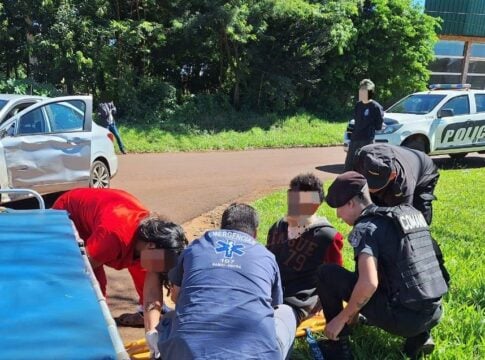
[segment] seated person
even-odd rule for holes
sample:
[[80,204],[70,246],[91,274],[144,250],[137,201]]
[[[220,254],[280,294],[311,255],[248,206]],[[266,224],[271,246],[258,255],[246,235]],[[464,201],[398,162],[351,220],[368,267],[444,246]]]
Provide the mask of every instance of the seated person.
[[[282,291],[278,267],[273,254],[255,240],[259,221],[256,211],[250,206],[243,204],[231,204],[222,215],[221,230],[208,231],[200,238],[191,243],[178,259],[177,266],[170,271],[168,276],[173,285],[173,294],[177,301],[175,311],[166,314],[158,326],[159,336],[158,347],[162,360],[181,359],[253,359],[278,360],[285,359],[294,340],[296,325],[291,319],[292,311],[289,306],[282,305]],[[281,323],[286,318],[290,319],[290,323]]]
[[306,318],[314,314],[320,309],[316,287],[316,271],[321,264],[330,263],[342,265],[341,250],[343,246],[343,236],[323,217],[319,217],[315,215],[324,198],[322,182],[314,174],[300,174],[291,180],[288,192],[288,215],[276,222],[269,230],[267,241],[267,247],[275,256],[280,269],[282,284],[284,291],[284,303],[292,307],[298,324]]

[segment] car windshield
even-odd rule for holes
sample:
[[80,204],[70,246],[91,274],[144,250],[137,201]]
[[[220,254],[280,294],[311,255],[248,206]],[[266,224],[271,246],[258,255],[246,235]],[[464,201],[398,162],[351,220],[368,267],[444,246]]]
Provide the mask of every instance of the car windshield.
[[417,94],[415,95],[411,95],[401,100],[386,111],[388,113],[398,113],[421,114],[426,114],[433,110],[436,106],[446,95],[430,94]]
[[0,110],[4,107],[7,102],[8,101],[2,100],[0,100]]

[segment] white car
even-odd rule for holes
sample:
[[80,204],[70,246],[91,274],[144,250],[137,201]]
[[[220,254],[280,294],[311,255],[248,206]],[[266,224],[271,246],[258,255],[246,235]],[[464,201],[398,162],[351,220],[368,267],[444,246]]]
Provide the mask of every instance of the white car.
[[[430,155],[441,155],[446,154],[454,158],[460,158],[471,152],[485,153],[485,90],[470,90],[468,85],[430,85],[432,90],[414,93],[402,99],[385,111],[383,130],[376,131],[375,142],[386,143],[405,146],[423,151]],[[353,125],[352,119],[344,136],[344,142],[348,144]]]
[[[21,97],[0,95],[0,100],[10,98],[4,105],[0,114],[13,115],[9,118],[0,118],[0,189],[28,188],[44,194],[68,190],[77,187],[109,187],[111,178],[118,172],[118,162],[113,145],[114,137],[108,130],[97,125],[92,118],[92,96],[73,96],[54,98],[31,97],[31,104],[16,111],[12,108]],[[2,194],[1,202],[18,200],[26,195],[15,195]],[[24,101],[29,96],[22,96]]]

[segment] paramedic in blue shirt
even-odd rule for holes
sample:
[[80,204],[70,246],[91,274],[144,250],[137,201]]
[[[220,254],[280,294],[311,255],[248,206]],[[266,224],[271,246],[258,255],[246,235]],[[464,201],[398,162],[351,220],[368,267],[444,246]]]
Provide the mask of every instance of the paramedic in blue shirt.
[[293,342],[296,330],[295,317],[291,308],[282,304],[282,291],[279,270],[273,254],[255,240],[259,221],[257,213],[251,206],[244,204],[232,204],[223,212],[220,230],[208,231],[200,238],[196,240],[180,255],[176,267],[169,272],[169,279],[173,285],[172,290],[176,300],[176,310],[165,315],[158,327],[159,336],[158,349],[163,360],[180,359],[254,359],[277,360],[286,359]]

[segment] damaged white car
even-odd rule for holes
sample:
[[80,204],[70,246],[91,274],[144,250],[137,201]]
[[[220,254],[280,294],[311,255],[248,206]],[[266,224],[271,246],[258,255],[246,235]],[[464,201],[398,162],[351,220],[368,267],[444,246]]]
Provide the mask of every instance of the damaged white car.
[[[5,118],[1,119],[0,113],[0,189],[28,188],[44,194],[68,190],[77,187],[109,187],[111,178],[117,173],[118,163],[113,144],[114,137],[108,130],[97,125],[92,118],[92,96],[73,96],[54,98],[42,98],[33,96],[29,105],[23,105],[16,110],[8,107],[13,105],[12,101],[4,103],[2,108]],[[10,195],[2,194],[1,202],[19,200],[23,195]],[[9,96],[1,95],[0,101]],[[24,101],[29,96],[23,96]]]

